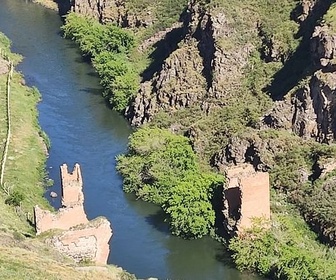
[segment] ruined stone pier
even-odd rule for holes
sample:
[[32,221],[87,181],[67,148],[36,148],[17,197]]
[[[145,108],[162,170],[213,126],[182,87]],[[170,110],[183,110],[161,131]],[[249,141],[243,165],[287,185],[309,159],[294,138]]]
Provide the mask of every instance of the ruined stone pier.
[[270,193],[269,174],[266,172],[256,172],[251,164],[242,164],[226,169],[227,184],[224,190],[224,226],[227,232],[231,235],[239,234],[244,230],[252,227],[254,218],[261,218],[265,220],[270,220]]
[[38,206],[34,207],[35,226],[37,235],[52,229],[59,229],[64,231],[55,235],[46,241],[60,251],[71,257],[76,261],[90,260],[100,264],[106,264],[109,253],[109,241],[112,235],[112,230],[109,222],[106,218],[102,217],[89,221],[84,210],[84,197],[82,189],[83,185],[81,172],[79,164],[76,164],[72,172],[69,174],[67,165],[63,164],[60,168],[62,184],[61,185],[61,201],[62,207],[55,213],[47,210],[43,210]]

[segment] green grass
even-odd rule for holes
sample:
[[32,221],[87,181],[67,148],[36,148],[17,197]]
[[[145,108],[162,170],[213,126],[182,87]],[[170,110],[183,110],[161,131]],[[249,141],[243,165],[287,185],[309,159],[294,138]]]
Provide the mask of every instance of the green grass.
[[[22,215],[19,221],[13,206],[2,205],[2,208],[6,208],[5,214],[0,217],[1,225],[6,225],[18,231],[33,231],[26,220],[25,215],[29,215],[29,219],[33,217],[33,206],[37,204],[45,208],[50,208],[49,204],[43,197],[44,189],[42,184],[45,176],[44,165],[46,157],[46,152],[44,143],[42,139],[39,135],[40,128],[37,123],[37,112],[36,105],[40,98],[38,92],[21,84],[22,78],[18,73],[14,73],[11,85],[10,101],[11,115],[11,135],[4,175],[4,189],[8,190],[12,195],[15,192],[23,194],[24,198],[21,205]],[[1,138],[7,134],[7,119],[0,123]],[[6,116],[6,102],[1,103],[0,114]],[[2,190],[2,202],[8,198],[8,194]],[[5,98],[6,91],[1,91],[1,99]],[[5,80],[2,76],[0,80],[3,86]]]
[[330,28],[331,29],[330,32],[332,33],[336,32],[336,3],[333,3],[327,13],[324,17],[324,19],[326,23]]
[[318,242],[316,234],[312,232],[295,207],[287,202],[286,196],[280,193],[272,192],[272,216],[271,227],[269,230],[261,229],[258,225],[239,238],[233,239],[229,247],[233,252],[234,259],[239,269],[243,269],[256,270],[257,272],[273,279],[335,279],[336,275],[336,251]]

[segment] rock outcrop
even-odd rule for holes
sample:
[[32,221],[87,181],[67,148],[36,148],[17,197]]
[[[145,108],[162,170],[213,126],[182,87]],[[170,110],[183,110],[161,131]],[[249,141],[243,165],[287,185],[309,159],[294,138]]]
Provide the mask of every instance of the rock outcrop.
[[324,72],[320,69],[311,77],[309,84],[297,90],[289,100],[278,101],[270,112],[266,114],[263,120],[263,124],[269,127],[276,128],[282,128],[287,130],[291,130],[297,135],[306,139],[312,138],[319,142],[328,143],[334,140],[336,131],[335,116],[336,112],[335,108],[336,104],[335,96],[336,88],[336,72]]
[[139,14],[132,11],[128,9],[127,4],[125,0],[74,0],[72,4],[72,10],[77,13],[81,14],[87,17],[91,17],[96,19],[103,23],[108,23],[110,22],[116,24],[121,27],[146,27],[153,24],[153,17],[151,12],[150,7],[145,7],[143,11]]
[[314,61],[319,67],[323,68],[327,68],[327,69],[332,67],[333,70],[336,70],[336,33],[331,32],[330,28],[326,25],[318,25],[315,29],[311,39],[311,51]]
[[270,220],[270,195],[269,176],[267,172],[256,172],[251,164],[241,164],[234,167],[228,168],[226,171],[227,183],[224,192],[224,226],[227,232],[231,235],[240,234],[244,232],[244,230],[251,228],[255,218],[260,218],[266,220]]
[[115,4],[114,1],[102,0],[74,0],[72,4],[72,10],[77,13],[81,14],[87,17],[91,17],[101,21],[103,20],[103,15],[105,12],[105,10]]
[[[196,105],[207,114],[217,103],[219,98],[225,97],[241,86],[240,80],[242,76],[242,72],[247,63],[249,55],[253,48],[249,43],[238,47],[227,44],[228,39],[234,32],[224,13],[219,11],[211,13],[196,1],[191,1],[183,17],[183,38],[175,50],[173,49],[163,63],[162,67],[148,80],[143,82],[135,99],[126,111],[125,115],[133,126],[138,126],[146,122],[150,122],[155,114],[160,111],[174,111]],[[167,40],[166,36],[162,41]]]
[[251,134],[243,135],[240,137],[231,137],[228,144],[224,146],[222,150],[214,154],[211,161],[213,166],[222,172],[227,169],[225,168],[247,163],[252,165],[256,171],[269,171],[272,166],[274,161],[273,157],[282,150],[284,143],[283,139],[277,137],[265,139],[254,133],[255,134]]
[[302,0],[298,6],[295,12],[295,19],[299,22],[304,22],[312,12],[315,5],[318,0]]
[[[334,120],[336,112],[335,108],[336,104],[335,96],[336,88],[336,35],[326,23],[316,26],[310,40],[310,50],[312,62],[313,73],[300,83],[303,85],[289,94],[282,100],[276,102],[271,111],[264,116],[261,127],[281,128],[292,131],[297,135],[306,139],[312,138],[319,142],[325,143],[329,143],[335,139],[336,135],[336,124]],[[315,1],[305,1],[307,2],[315,3]]]
[[198,54],[197,44],[195,40],[190,40],[185,48],[176,50],[164,63],[161,70],[151,81],[142,83],[141,88],[133,104],[127,109],[126,114],[129,118],[132,125],[136,126],[151,121],[152,117],[160,110],[176,110],[190,106],[205,97],[206,92],[205,87],[205,79],[201,74],[203,67],[202,61]]
[[112,232],[109,221],[103,217],[98,218],[92,221],[88,220],[84,210],[84,196],[82,190],[83,183],[79,164],[76,164],[72,173],[68,173],[68,168],[66,164],[61,165],[62,193],[62,207],[55,214],[47,210],[43,210],[35,205],[34,212],[36,233],[39,234],[52,229],[66,230],[46,241],[58,250],[68,255],[78,262],[88,260],[101,264],[106,264],[109,253],[109,241],[112,235]]

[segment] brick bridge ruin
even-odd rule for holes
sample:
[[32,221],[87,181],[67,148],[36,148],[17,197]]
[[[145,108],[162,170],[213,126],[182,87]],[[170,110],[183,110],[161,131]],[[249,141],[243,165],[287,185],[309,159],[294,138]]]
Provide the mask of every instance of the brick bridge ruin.
[[224,226],[229,235],[240,234],[244,230],[252,227],[254,218],[262,218],[265,220],[270,220],[270,201],[269,178],[269,174],[266,172],[256,172],[251,164],[242,164],[226,169],[227,184],[223,194],[224,198]]
[[83,183],[79,164],[75,165],[73,172],[69,173],[67,165],[63,164],[60,168],[61,176],[61,201],[62,207],[55,213],[47,210],[43,210],[38,206],[34,207],[35,226],[37,235],[52,229],[57,229],[64,230],[60,233],[55,235],[46,241],[60,251],[71,257],[76,261],[91,260],[100,264],[106,264],[109,253],[109,241],[112,235],[112,230],[109,222],[106,218],[102,217],[97,218],[91,221],[88,220],[83,206],[84,200],[84,196],[82,190]]

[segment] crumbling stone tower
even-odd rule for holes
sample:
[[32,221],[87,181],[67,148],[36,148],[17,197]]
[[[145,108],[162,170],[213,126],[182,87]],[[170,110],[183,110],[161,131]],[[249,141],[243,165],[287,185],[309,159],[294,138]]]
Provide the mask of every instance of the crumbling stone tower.
[[232,236],[241,233],[245,229],[252,227],[254,218],[262,218],[266,220],[270,220],[270,193],[269,174],[266,172],[256,172],[251,164],[241,164],[226,170],[227,184],[224,193],[224,227],[228,234]]
[[106,264],[109,253],[109,241],[112,236],[112,231],[110,223],[105,217],[99,217],[93,220],[89,221],[84,210],[84,196],[82,191],[83,183],[79,164],[75,165],[73,171],[69,173],[67,165],[63,164],[60,168],[61,181],[62,207],[56,213],[41,209],[36,204],[34,211],[36,234],[40,234],[51,229],[57,229],[64,230],[47,240],[47,242],[61,252],[72,258],[77,262],[88,259],[100,264]]
[[70,173],[68,172],[68,168],[66,164],[63,164],[60,168],[61,177],[62,181],[62,189],[61,187],[62,194],[62,198],[61,202],[63,207],[72,207],[78,205],[82,205],[84,201],[84,198],[82,190],[83,184],[80,167],[81,166],[77,163],[76,163],[72,172]]

